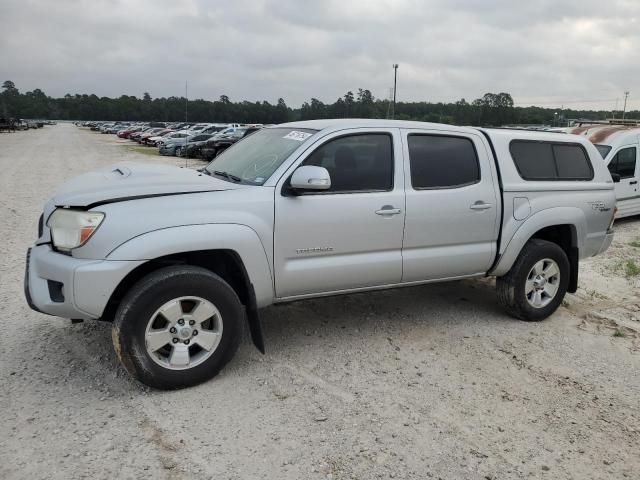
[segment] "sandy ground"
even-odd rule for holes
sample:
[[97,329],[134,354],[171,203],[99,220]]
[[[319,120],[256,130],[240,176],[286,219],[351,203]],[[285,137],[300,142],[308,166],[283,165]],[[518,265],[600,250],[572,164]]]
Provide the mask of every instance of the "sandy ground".
[[0,262],[0,479],[153,478],[292,479],[393,478],[494,479],[526,478],[579,479],[639,478],[640,466],[640,278],[625,279],[621,262],[634,257],[640,264],[640,249],[629,244],[640,239],[640,218],[618,222],[616,240],[607,254],[581,263],[580,292],[568,296],[564,306],[546,322],[529,324],[509,318],[496,305],[492,280],[467,281],[324,299],[266,309],[263,315],[268,353],[262,357],[247,340],[229,366],[216,379],[195,388],[173,392],[152,391],[132,380],[118,364],[111,345],[109,325],[95,322],[78,324],[30,311],[24,299],[22,287],[25,251],[35,238],[37,218],[46,199],[64,179],[124,159],[168,163],[180,162],[130,151],[127,141],[62,124],[37,130],[0,135]]

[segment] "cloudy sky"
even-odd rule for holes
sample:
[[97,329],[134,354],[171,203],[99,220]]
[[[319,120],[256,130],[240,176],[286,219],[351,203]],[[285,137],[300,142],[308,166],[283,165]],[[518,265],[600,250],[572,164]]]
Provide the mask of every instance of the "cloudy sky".
[[147,90],[153,97],[183,95],[187,79],[190,98],[214,99],[225,93],[233,100],[275,100],[281,96],[293,107],[312,97],[330,103],[350,89],[369,88],[376,97],[388,97],[393,81],[392,63],[398,63],[398,100],[452,101],[463,97],[470,101],[486,92],[511,92],[516,103],[613,109],[625,90],[630,90],[629,107],[640,109],[640,0],[290,0],[2,0],[0,14],[0,81],[12,79],[21,91],[40,88],[53,97],[77,93],[95,93],[100,96],[140,95]]

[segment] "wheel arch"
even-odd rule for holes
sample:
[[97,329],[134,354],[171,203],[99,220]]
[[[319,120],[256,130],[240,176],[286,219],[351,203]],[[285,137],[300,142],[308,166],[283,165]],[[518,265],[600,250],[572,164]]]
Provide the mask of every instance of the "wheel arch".
[[273,302],[273,282],[268,260],[264,248],[255,231],[243,225],[227,224],[211,224],[174,227],[147,233],[126,242],[108,254],[108,260],[146,260],[142,264],[131,271],[121,280],[110,296],[101,318],[107,321],[111,321],[121,300],[129,289],[143,277],[158,269],[173,265],[190,265],[203,267],[220,276],[233,288],[246,310],[252,339],[258,348],[264,353],[264,344],[257,309]]
[[574,293],[577,289],[579,252],[587,231],[585,214],[581,209],[569,207],[560,207],[544,210],[533,215],[524,221],[509,241],[495,267],[490,273],[492,275],[501,276],[507,273],[512,267],[526,243],[533,238],[537,238],[549,241],[558,245],[564,250],[568,257],[571,271],[568,291]]

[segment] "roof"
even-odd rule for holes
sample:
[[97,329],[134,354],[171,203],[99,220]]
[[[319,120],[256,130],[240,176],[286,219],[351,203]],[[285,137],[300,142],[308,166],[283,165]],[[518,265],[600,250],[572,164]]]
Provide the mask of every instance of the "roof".
[[618,125],[586,125],[571,129],[569,133],[580,135],[588,138],[593,144],[604,144],[611,145],[625,138],[632,137],[638,137],[640,134],[640,128],[636,126]]
[[476,130],[469,127],[461,127],[443,124],[425,122],[381,119],[341,118],[343,119],[324,119],[292,122],[275,125],[275,127],[279,127],[302,128],[318,130],[348,128],[357,128],[361,127],[370,128],[398,128],[435,129],[445,129]]
[[529,130],[519,129],[493,128],[481,128],[480,130],[487,132],[492,139],[505,137],[509,139],[514,139],[514,138],[527,140],[528,139],[539,141],[560,142],[573,142],[584,143],[584,137],[578,138],[574,135],[566,134],[554,131]]

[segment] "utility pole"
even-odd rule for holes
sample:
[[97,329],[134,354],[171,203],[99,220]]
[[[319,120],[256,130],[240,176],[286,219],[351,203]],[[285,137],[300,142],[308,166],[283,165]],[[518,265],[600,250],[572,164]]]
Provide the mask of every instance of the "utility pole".
[[393,64],[394,72],[394,77],[393,98],[393,103],[392,114],[391,118],[394,119],[395,117],[396,94],[397,86],[397,70],[399,65],[397,64]]
[[624,94],[624,104],[623,109],[622,120],[624,120],[625,119],[627,102],[628,97],[630,93],[629,91],[625,91]]
[[185,79],[185,124],[188,120],[188,83]]

